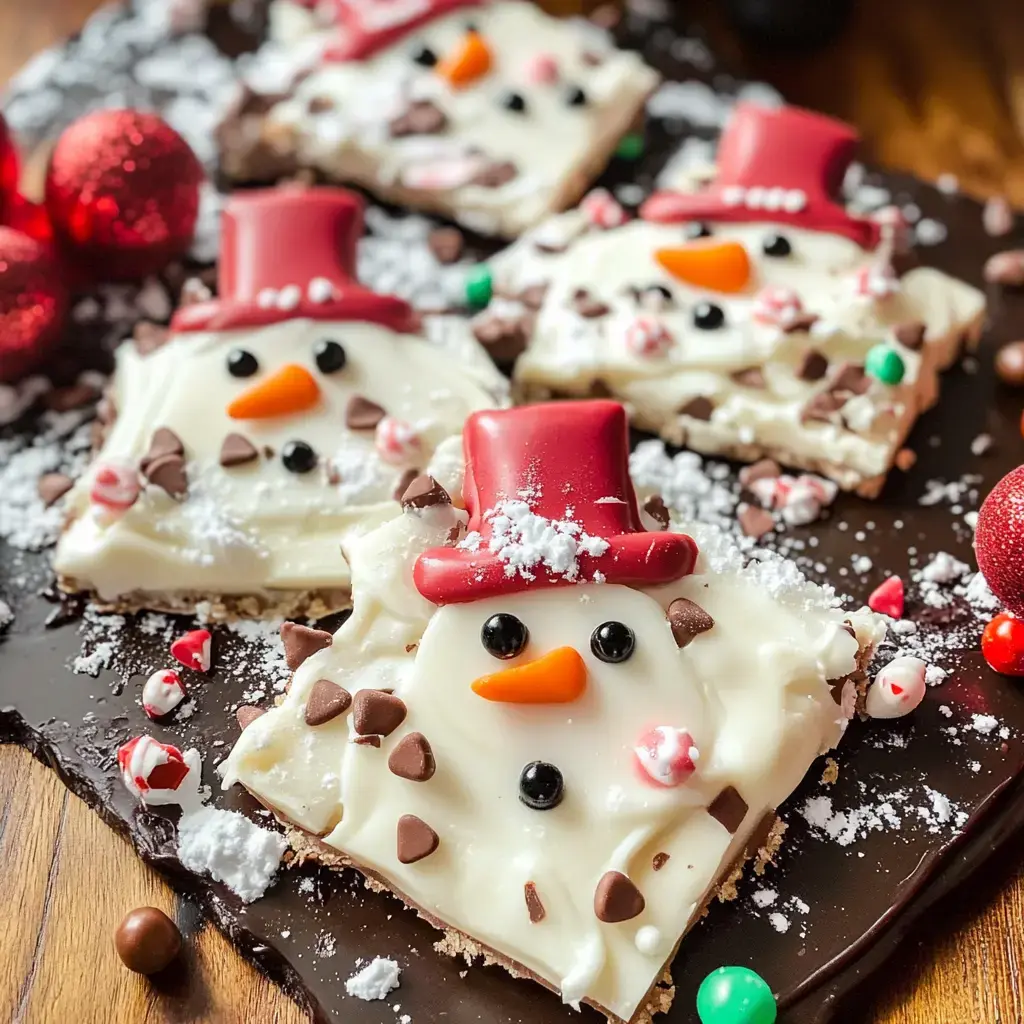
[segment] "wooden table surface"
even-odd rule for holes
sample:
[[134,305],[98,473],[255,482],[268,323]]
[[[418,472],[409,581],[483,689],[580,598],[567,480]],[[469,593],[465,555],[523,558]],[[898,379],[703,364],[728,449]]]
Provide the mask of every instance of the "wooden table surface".
[[[71,1020],[87,1022],[242,1021],[299,1023],[305,1016],[269,982],[242,961],[215,929],[208,927],[79,800],[69,795],[54,775],[20,749],[0,746],[0,1020],[20,1023]],[[721,26],[715,0],[693,0],[722,53],[751,75],[773,82],[794,102],[815,106],[854,122],[863,131],[871,159],[933,179],[943,172],[956,173],[963,189],[980,196],[1002,193],[1024,208],[1024,8],[1018,0],[860,0],[855,23],[839,45],[804,58],[785,60],[752,53]],[[1003,872],[950,916],[949,925],[901,959],[892,979],[865,1004],[864,1020],[878,1024],[1019,1024],[1024,1020],[1019,965],[1024,959],[1024,872]],[[162,991],[121,968],[110,938],[124,912],[146,903],[161,907],[193,935],[181,973]],[[34,52],[77,28],[99,0],[0,1],[0,82]]]

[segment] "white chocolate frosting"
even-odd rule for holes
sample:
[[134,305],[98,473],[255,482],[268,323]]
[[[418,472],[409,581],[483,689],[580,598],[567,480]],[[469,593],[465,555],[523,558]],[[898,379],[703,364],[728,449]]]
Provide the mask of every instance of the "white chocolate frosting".
[[[428,467],[440,445],[449,451],[432,471],[458,494],[460,431],[468,413],[504,403],[507,385],[461,322],[444,317],[427,323],[435,343],[368,323],[292,320],[250,331],[182,333],[145,356],[129,343],[119,347],[113,386],[117,416],[94,465],[134,466],[147,451],[156,428],[170,428],[184,445],[188,492],[178,500],[151,483],[124,513],[89,500],[95,469],[87,473],[68,497],[72,521],[59,542],[54,565],[60,575],[112,602],[130,596],[132,602],[164,607],[178,595],[259,595],[271,597],[323,591],[347,591],[349,572],[341,551],[349,536],[374,528],[400,511],[393,495],[404,472]],[[257,419],[232,419],[226,410],[231,400],[288,363],[308,369],[319,389],[318,403],[303,412]],[[384,448],[375,429],[347,429],[345,408],[355,394],[368,398],[413,432],[413,443],[397,454]],[[225,436],[239,432],[260,451],[248,464],[224,467],[218,459]],[[307,442],[320,462],[310,473],[289,472],[282,460],[282,447],[295,439]],[[342,343],[348,360],[339,373],[320,373],[312,349],[325,338]],[[260,367],[255,375],[241,379],[229,375],[226,355],[238,347],[254,355]]]
[[[525,967],[555,988],[566,1002],[592,1001],[616,1019],[631,1020],[662,973],[664,964],[758,824],[792,792],[816,757],[839,741],[850,713],[834,700],[828,682],[857,671],[859,650],[878,640],[871,613],[847,615],[859,635],[852,636],[830,594],[766,563],[735,571],[714,571],[703,554],[693,575],[646,592],[620,585],[583,583],[435,608],[415,590],[410,571],[418,553],[445,542],[465,514],[443,505],[406,513],[359,540],[351,550],[355,611],[328,646],[299,665],[283,703],[247,726],[222,769],[226,788],[237,780],[275,811],[374,873],[426,913]],[[529,629],[525,661],[570,645],[586,663],[584,696],[568,704],[507,704],[481,699],[470,684],[503,665],[480,644],[482,623],[497,612],[515,614]],[[404,721],[376,747],[356,743],[352,712],[311,728],[304,717],[314,684],[326,678],[354,695],[365,689],[392,689],[409,710]],[[693,768],[675,785],[656,784],[636,761],[636,743],[660,725],[687,732]],[[609,924],[595,916],[595,887],[609,870],[625,873],[644,896],[644,910],[630,919]],[[555,808],[538,812],[519,801],[518,779],[523,766],[538,759],[556,765],[564,775],[565,797]],[[398,743],[418,731],[431,747],[437,771],[425,782],[390,772],[387,762]],[[637,637],[634,656],[619,665],[599,661],[590,648],[595,627],[612,619],[627,624]],[[413,863],[398,862],[396,824],[407,813],[422,818],[440,837],[435,852]],[[666,618],[666,606],[684,596],[713,617],[714,625],[680,649]],[[728,827],[707,809],[727,787],[735,787],[746,807]],[[532,881],[544,918],[532,922],[524,893]],[[717,554],[727,540],[708,537]],[[655,854],[669,857],[655,870]]]
[[[416,208],[443,213],[478,231],[511,237],[572,202],[601,168],[659,79],[635,53],[614,49],[607,37],[592,26],[557,20],[524,0],[506,0],[469,7],[436,18],[363,60],[321,62],[322,49],[344,37],[336,25],[323,26],[314,14],[288,0],[276,0],[271,6],[271,37],[252,74],[256,91],[266,86],[269,70],[278,76],[282,65],[304,72],[289,88],[290,97],[272,107],[267,132],[276,139],[287,133],[302,165],[316,168],[336,180],[360,184],[379,195]],[[441,62],[461,45],[471,22],[491,54],[491,70],[457,89],[435,71],[416,62],[412,54],[427,46]],[[394,136],[388,125],[417,101],[430,101],[446,116],[443,130]],[[494,188],[472,182],[480,171],[508,160],[516,165],[516,176]],[[513,91],[526,101],[523,111],[509,110],[502,100]],[[556,77],[538,82],[537,61],[543,56]],[[586,103],[572,106],[565,99],[570,88],[582,88]]]

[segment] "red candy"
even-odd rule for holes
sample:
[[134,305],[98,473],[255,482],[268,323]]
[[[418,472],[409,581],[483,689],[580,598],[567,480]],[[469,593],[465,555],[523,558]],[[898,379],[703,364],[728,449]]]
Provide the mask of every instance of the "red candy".
[[1001,674],[1011,676],[1024,677],[1024,622],[1005,612],[994,617],[986,626],[983,632],[981,645],[983,655],[990,668]]
[[898,619],[902,617],[904,612],[904,585],[902,579],[897,576],[891,576],[876,588],[868,598],[868,605],[871,610]]
[[1024,466],[1020,466],[999,481],[985,500],[979,512],[975,536],[975,549],[979,568],[992,591],[1009,610],[1018,616],[1024,617]]
[[656,317],[640,315],[636,317],[628,326],[625,333],[625,343],[628,350],[633,354],[640,357],[660,357],[673,343],[673,337],[663,323]]
[[170,652],[174,658],[187,667],[203,672],[209,671],[211,663],[211,633],[203,628],[189,632],[171,643]]
[[118,750],[117,758],[124,783],[130,791],[143,798],[153,791],[176,791],[191,770],[181,751],[173,745],[160,743],[149,736],[144,735],[132,738]]
[[646,731],[640,736],[634,749],[637,764],[649,780],[662,787],[675,787],[686,781],[695,771],[695,761],[699,755],[691,735],[685,730],[667,726],[657,726]]
[[580,202],[580,208],[590,223],[599,228],[606,229],[617,227],[625,223],[628,218],[624,209],[615,199],[607,189],[597,188],[588,193]]

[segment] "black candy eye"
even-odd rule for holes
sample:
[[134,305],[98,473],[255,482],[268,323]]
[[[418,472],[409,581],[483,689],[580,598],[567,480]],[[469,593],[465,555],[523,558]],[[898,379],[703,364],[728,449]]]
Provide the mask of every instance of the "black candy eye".
[[512,112],[519,113],[525,112],[526,108],[526,102],[524,97],[518,92],[507,92],[501,98],[501,105],[506,109]]
[[684,228],[684,237],[691,241],[711,236],[712,232],[710,228],[705,222],[694,221],[686,224]]
[[791,243],[786,236],[779,234],[770,234],[763,239],[762,246],[762,250],[765,255],[771,257],[786,257],[791,255],[792,249]]
[[318,459],[314,450],[308,443],[302,441],[288,441],[282,449],[282,462],[288,471],[299,474],[308,473],[316,467]]
[[318,369],[325,374],[334,373],[343,369],[347,362],[347,358],[344,348],[338,342],[331,340],[322,340],[314,346],[314,356]]
[[484,624],[481,631],[481,641],[488,653],[497,658],[507,660],[518,656],[526,646],[530,635],[525,624],[514,615],[507,613],[499,613],[490,617]]
[[693,323],[696,328],[703,330],[714,330],[722,327],[725,321],[724,312],[720,306],[707,302],[700,302],[693,308]]
[[557,806],[562,800],[564,793],[564,783],[561,771],[555,765],[542,761],[535,761],[526,765],[521,772],[519,784],[519,798],[526,806],[536,810],[548,810]]
[[584,90],[575,84],[567,88],[565,95],[565,100],[567,105],[576,107],[585,106],[587,103],[587,96]]
[[612,620],[601,624],[593,632],[591,638],[591,651],[600,661],[615,664],[628,660],[635,651],[636,639],[634,631],[621,622]]
[[232,376],[238,378],[247,378],[258,372],[259,366],[257,359],[251,352],[236,347],[227,354],[227,369]]
[[438,61],[436,53],[429,46],[422,45],[412,52],[412,60],[419,65],[426,67],[432,67],[436,65]]

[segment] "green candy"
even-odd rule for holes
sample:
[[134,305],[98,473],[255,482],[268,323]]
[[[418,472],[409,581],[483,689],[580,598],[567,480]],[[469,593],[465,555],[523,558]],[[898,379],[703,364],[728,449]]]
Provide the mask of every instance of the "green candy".
[[490,270],[485,264],[474,269],[467,278],[465,288],[466,299],[471,308],[481,309],[489,303],[493,294],[493,278]]
[[903,360],[896,350],[884,344],[880,344],[871,348],[866,356],[865,365],[866,372],[885,384],[895,385],[901,382],[905,374],[905,365]]
[[696,1006],[701,1024],[774,1024],[777,1018],[777,1009],[774,997],[767,983],[755,972],[745,967],[734,966],[718,968],[704,979],[697,993]]
[[629,133],[621,138],[616,149],[616,156],[625,160],[634,161],[640,158],[644,151],[645,145],[644,135],[638,133]]

